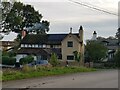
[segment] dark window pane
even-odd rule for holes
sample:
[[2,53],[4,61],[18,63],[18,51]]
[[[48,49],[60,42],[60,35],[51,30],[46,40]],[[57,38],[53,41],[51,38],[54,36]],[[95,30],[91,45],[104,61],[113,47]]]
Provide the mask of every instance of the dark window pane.
[[62,55],[58,55],[58,59],[62,59]]
[[74,56],[70,55],[68,57],[67,55],[67,60],[74,60]]
[[53,45],[50,45],[50,48],[53,48]]
[[68,47],[73,47],[73,42],[72,41],[68,41],[67,44]]

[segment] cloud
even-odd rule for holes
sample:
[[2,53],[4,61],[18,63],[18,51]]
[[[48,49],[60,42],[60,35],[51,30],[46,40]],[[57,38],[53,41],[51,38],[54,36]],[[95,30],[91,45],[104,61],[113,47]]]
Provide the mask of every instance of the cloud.
[[[69,33],[69,28],[72,27],[73,27],[73,32],[78,32],[79,26],[82,25],[84,26],[85,30],[85,39],[91,38],[92,34],[92,33],[95,29],[99,34],[99,35],[107,37],[110,35],[115,35],[117,26],[117,18],[118,17],[107,14],[106,14],[102,12],[90,9],[86,7],[72,3],[67,0],[34,0],[29,0],[29,3],[28,0],[20,0],[27,4],[30,4],[35,7],[35,9],[39,11],[43,16],[43,19],[46,20],[50,21],[50,32],[48,33]],[[109,11],[112,11],[117,12],[118,5],[117,4],[119,0],[75,0],[78,1],[85,2],[85,3],[99,7]]]

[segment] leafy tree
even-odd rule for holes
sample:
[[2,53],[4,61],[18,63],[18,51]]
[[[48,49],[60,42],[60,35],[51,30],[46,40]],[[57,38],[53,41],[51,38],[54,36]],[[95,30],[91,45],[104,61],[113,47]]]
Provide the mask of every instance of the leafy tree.
[[79,63],[80,66],[80,61],[81,55],[80,57],[81,54],[76,51],[73,52],[75,60]]
[[116,35],[116,36],[120,42],[120,28],[118,28]]
[[91,59],[88,61],[99,62],[100,62],[106,57],[107,53],[107,49],[103,44],[99,43],[96,41],[89,41],[88,43],[87,41],[86,49],[85,53],[86,52],[85,56],[86,54],[87,59]]
[[50,60],[50,64],[54,67],[58,65],[59,63],[57,56],[55,53],[52,53]]
[[118,68],[120,68],[120,48],[115,55],[115,61]]
[[20,64],[24,65],[22,64],[28,64],[34,61],[34,58],[31,56],[27,56],[25,57],[20,59]]
[[10,11],[12,7],[12,4],[9,2],[3,1],[2,4],[1,8],[2,14],[1,12],[2,18],[1,18],[3,22],[7,16],[7,15]]
[[[21,33],[22,30],[26,28],[27,30],[27,32],[33,31],[39,33],[47,33],[45,32],[49,31],[49,22],[47,21],[41,21],[42,17],[41,13],[40,15],[39,12],[34,9],[35,8],[30,5],[26,5],[20,2],[14,2],[14,3],[10,11],[8,12],[10,13],[5,13],[5,15],[3,15],[7,18],[3,19],[4,25],[3,32],[6,32],[13,31],[17,33]],[[3,9],[5,9],[4,7]]]

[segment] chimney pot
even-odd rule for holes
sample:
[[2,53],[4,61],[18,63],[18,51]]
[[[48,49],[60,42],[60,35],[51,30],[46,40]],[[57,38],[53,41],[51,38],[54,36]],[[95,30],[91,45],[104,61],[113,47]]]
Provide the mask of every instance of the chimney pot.
[[72,26],[70,29],[70,33],[72,33]]

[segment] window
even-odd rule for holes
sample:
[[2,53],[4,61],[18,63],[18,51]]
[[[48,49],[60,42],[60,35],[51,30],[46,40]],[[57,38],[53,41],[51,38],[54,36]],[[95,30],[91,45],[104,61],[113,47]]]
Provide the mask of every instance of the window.
[[39,48],[42,48],[42,45],[39,45]]
[[59,56],[58,54],[58,59],[62,59],[62,54],[60,54]]
[[24,44],[21,44],[21,47],[24,47]]
[[35,47],[37,48],[38,46],[36,43]]
[[74,60],[74,56],[72,55],[68,55],[67,58],[67,60]]
[[31,47],[30,43],[28,46],[29,47]]
[[50,48],[53,48],[53,45],[50,45]]
[[31,45],[33,49],[35,46],[34,44]]
[[25,47],[28,47],[27,43],[26,45],[25,43]]
[[47,45],[43,44],[43,48],[46,48],[46,46]]
[[67,44],[68,47],[73,47],[73,42],[72,41],[68,41]]

